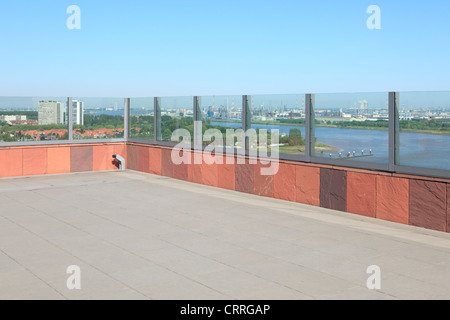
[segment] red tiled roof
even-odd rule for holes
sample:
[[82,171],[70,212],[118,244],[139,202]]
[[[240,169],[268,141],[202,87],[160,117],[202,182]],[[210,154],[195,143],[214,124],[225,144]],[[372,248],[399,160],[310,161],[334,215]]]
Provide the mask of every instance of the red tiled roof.
[[[101,129],[86,130],[82,133],[78,131],[81,129],[73,129],[73,135],[79,137],[86,137],[93,138],[113,136],[119,133],[121,133],[125,130],[122,128],[111,129],[103,128],[99,128]],[[68,129],[53,129],[49,130],[25,130],[21,131],[22,135],[30,135],[33,139],[39,140],[42,134],[46,136],[52,135],[56,135],[62,138],[67,133]],[[142,128],[134,128],[133,129],[139,130]],[[20,131],[16,131],[17,134]]]

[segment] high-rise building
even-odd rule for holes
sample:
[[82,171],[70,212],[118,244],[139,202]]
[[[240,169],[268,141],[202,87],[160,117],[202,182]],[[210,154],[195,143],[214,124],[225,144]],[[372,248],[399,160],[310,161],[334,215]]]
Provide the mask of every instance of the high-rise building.
[[38,105],[38,122],[40,125],[55,124],[61,124],[63,119],[61,107],[61,103],[56,101],[40,101]]
[[73,113],[72,111],[73,117],[73,124],[82,125],[84,125],[84,102],[82,101],[74,100],[72,101],[73,107]]

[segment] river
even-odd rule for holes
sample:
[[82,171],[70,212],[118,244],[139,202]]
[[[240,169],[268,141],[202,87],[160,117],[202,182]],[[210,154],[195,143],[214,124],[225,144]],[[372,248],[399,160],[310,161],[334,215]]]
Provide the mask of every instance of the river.
[[[388,163],[388,153],[389,147],[387,130],[375,130],[321,127],[316,127],[315,133],[318,142],[339,148],[339,152],[345,155],[354,151],[357,155],[361,154],[362,149],[366,155],[372,150],[373,157],[358,158],[361,161],[367,161],[379,163]],[[439,169],[450,170],[450,135],[438,135],[422,133],[404,132],[400,132],[400,164],[405,165]],[[289,134],[290,130],[295,128],[301,130],[303,137],[305,136],[305,128],[296,126],[252,124],[252,129],[267,129],[268,131],[278,129],[280,133]],[[212,125],[234,128],[240,128],[242,124],[231,122],[214,122],[213,120]]]

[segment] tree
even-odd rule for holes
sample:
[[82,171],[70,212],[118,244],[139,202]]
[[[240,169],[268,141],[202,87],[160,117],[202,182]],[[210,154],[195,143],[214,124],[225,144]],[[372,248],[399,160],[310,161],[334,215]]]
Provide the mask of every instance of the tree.
[[163,140],[171,140],[172,135],[172,131],[168,128],[165,128],[162,133],[162,136]]
[[295,129],[290,129],[289,133],[288,144],[290,146],[300,146],[305,144],[305,142],[303,138],[302,137],[301,130],[294,128]]

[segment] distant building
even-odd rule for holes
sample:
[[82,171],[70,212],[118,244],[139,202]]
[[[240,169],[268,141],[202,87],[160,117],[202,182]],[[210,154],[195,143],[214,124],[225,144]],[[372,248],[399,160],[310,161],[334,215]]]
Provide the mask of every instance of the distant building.
[[1,115],[0,117],[0,121],[8,122],[25,121],[27,120],[27,116],[25,115]]
[[74,100],[72,101],[73,109],[73,124],[82,125],[84,125],[84,102],[82,101]]
[[38,125],[38,121],[36,120],[29,120],[26,115],[0,115],[0,122],[5,122],[9,125]]
[[56,101],[40,101],[38,107],[38,121],[39,125],[56,124],[61,124],[64,118],[61,107],[61,103]]
[[10,121],[11,125],[38,125],[38,120],[19,120],[17,121]]
[[365,100],[361,100],[363,101],[359,101],[360,105],[360,109],[363,110],[367,110],[369,106],[368,102]]

